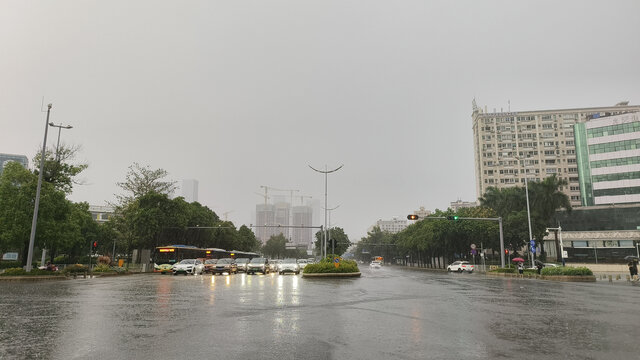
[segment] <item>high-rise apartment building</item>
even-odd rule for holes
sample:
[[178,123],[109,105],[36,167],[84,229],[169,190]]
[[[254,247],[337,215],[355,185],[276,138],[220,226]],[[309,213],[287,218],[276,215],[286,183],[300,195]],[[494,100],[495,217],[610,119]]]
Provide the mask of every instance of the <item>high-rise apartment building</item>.
[[583,206],[640,202],[640,113],[636,112],[599,118],[595,118],[583,123],[575,124],[576,152],[578,166],[581,197]]
[[271,204],[257,204],[256,207],[256,237],[260,240],[263,245],[267,242],[272,235],[274,235],[275,228],[271,227],[275,224],[275,206]]
[[523,187],[526,171],[528,180],[541,180],[554,174],[560,178],[567,180],[568,184],[563,190],[571,200],[572,206],[581,206],[581,201],[574,129],[575,123],[584,123],[595,117],[621,114],[640,110],[640,106],[631,106],[625,101],[614,106],[570,109],[523,111],[525,112],[490,112],[477,106],[474,99],[473,105],[472,122],[474,142],[475,172],[476,178],[476,194],[480,198],[489,186],[504,188],[518,185]]
[[[376,222],[375,226],[379,227],[381,231],[392,233],[397,233],[403,230],[408,226],[408,222],[406,219],[395,217],[391,218],[393,219],[385,220],[380,219]],[[369,231],[374,230],[372,226]]]

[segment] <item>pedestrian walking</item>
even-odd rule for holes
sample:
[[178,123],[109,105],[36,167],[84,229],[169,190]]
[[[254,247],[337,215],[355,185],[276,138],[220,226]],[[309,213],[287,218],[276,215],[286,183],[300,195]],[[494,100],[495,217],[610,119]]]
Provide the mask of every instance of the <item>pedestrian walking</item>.
[[637,265],[639,260],[633,259],[628,263],[629,270],[631,277],[632,281],[638,281],[638,269]]
[[521,274],[522,275],[524,271],[524,266],[522,262],[519,262],[518,266],[518,270],[519,274]]

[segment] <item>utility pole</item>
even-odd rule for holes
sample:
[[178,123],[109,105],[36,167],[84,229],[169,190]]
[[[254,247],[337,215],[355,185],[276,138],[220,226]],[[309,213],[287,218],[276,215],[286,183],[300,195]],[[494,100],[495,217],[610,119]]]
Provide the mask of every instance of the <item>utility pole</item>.
[[32,268],[33,254],[33,250],[36,232],[38,214],[41,188],[43,176],[45,159],[46,155],[46,142],[47,138],[50,113],[52,106],[51,102],[47,107],[47,113],[45,125],[45,131],[43,143],[43,147],[41,155],[40,168],[38,179],[32,224],[28,251],[27,262],[25,268],[26,272],[30,272]]

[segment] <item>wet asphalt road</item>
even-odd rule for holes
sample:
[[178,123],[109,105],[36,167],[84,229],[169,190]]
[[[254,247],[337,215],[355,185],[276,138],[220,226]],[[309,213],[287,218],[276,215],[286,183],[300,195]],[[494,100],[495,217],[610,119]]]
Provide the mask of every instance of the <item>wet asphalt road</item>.
[[307,279],[293,275],[172,276],[150,275],[40,282],[0,282],[0,359],[297,359],[602,359],[640,359],[640,286],[599,283],[561,283],[528,279],[511,279],[488,277],[478,274],[451,274],[410,270],[393,267],[371,270],[362,265],[363,276],[357,279]]

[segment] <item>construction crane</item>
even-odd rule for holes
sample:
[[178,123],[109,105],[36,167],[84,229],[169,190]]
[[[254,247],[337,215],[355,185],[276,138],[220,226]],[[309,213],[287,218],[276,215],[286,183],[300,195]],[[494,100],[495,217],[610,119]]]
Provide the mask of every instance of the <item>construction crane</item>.
[[266,206],[266,200],[268,196],[268,191],[270,190],[275,191],[290,192],[291,202],[292,206],[293,204],[293,194],[294,192],[298,192],[301,190],[293,189],[280,189],[268,186],[261,186],[263,185],[259,186],[264,189],[265,203]]
[[301,206],[304,205],[304,198],[312,199],[313,198],[312,196],[298,195],[298,197],[300,197],[301,202]]
[[232,209],[231,211],[223,212],[224,218],[225,223],[227,220],[228,222],[228,214],[232,213],[233,211]]

